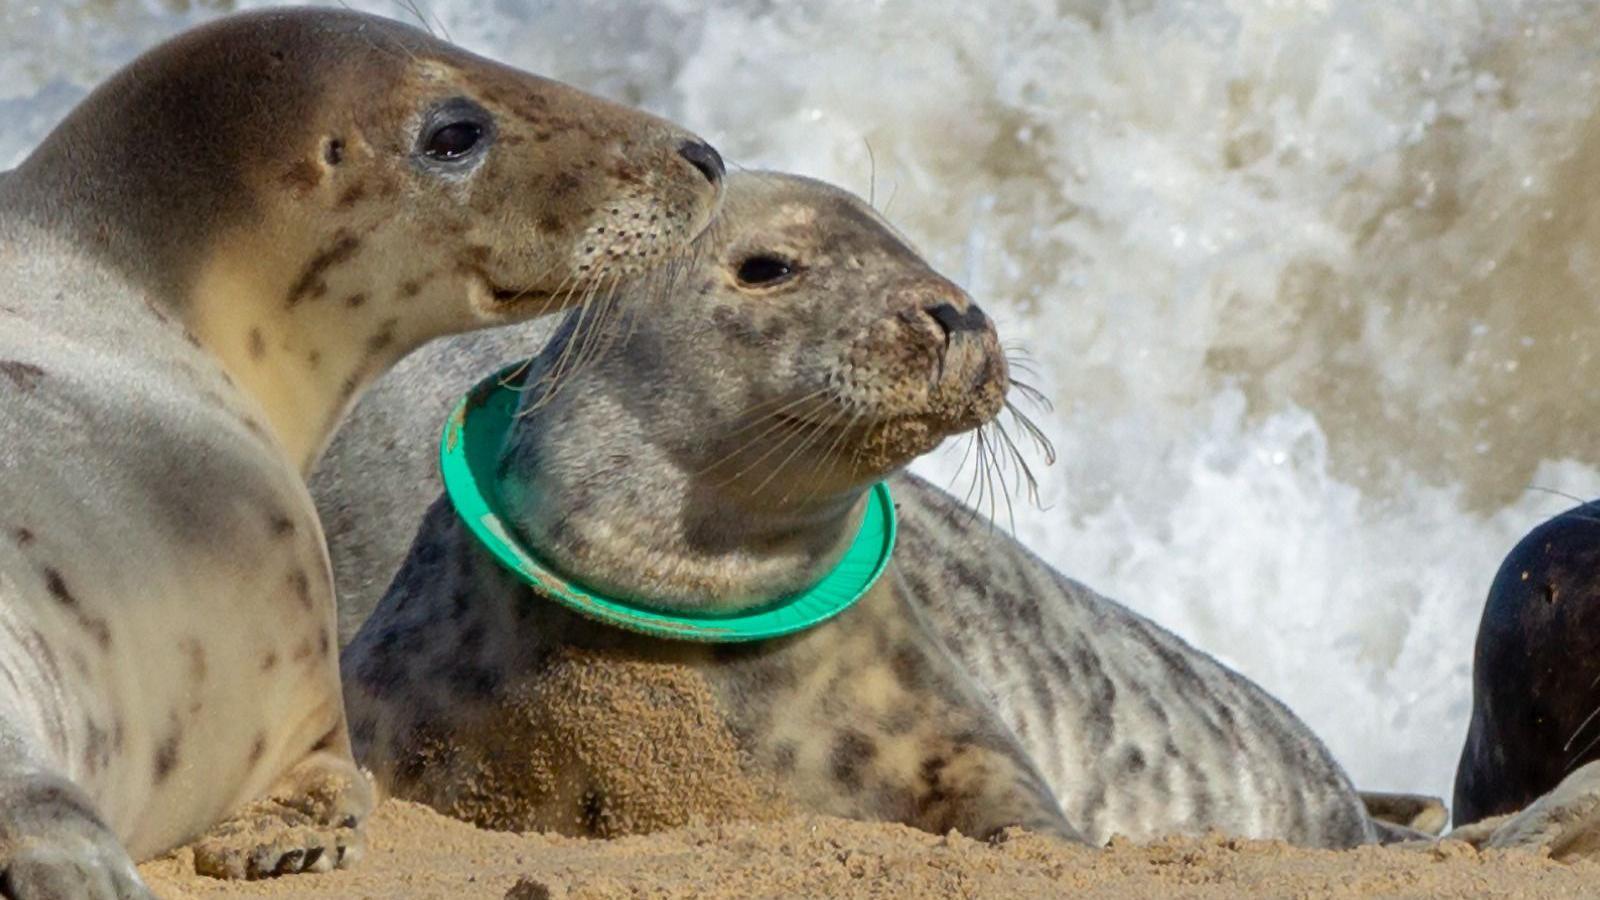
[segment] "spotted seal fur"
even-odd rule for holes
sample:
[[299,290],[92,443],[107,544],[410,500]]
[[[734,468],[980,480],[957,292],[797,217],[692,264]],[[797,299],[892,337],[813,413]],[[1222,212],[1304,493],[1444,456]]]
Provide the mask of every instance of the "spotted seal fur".
[[[725,211],[667,312],[634,320],[596,361],[553,397],[537,386],[565,345],[597,338],[571,319],[525,374],[523,409],[500,457],[500,495],[523,540],[580,583],[676,608],[739,609],[815,580],[853,533],[866,487],[890,476],[901,514],[900,545],[887,575],[858,605],[810,632],[755,644],[706,646],[639,637],[542,601],[476,544],[445,499],[432,504],[389,591],[344,652],[346,694],[357,752],[387,790],[492,827],[608,834],[673,825],[692,817],[747,816],[798,808],[986,836],[1013,824],[1090,842],[1210,830],[1338,848],[1373,840],[1378,833],[1347,778],[1304,724],[1255,685],[1136,614],[1061,576],[932,485],[896,471],[948,435],[985,423],[998,410],[1009,379],[991,323],[961,290],[929,269],[903,238],[861,201],[817,182],[767,174],[732,178]],[[360,485],[369,473],[346,472],[342,481]]]
[[254,876],[329,867],[352,859],[373,794],[352,763],[337,674],[332,583],[322,530],[302,478],[343,412],[372,378],[426,339],[570,306],[607,278],[667,262],[706,226],[720,201],[721,162],[707,145],[671,124],[467,53],[394,21],[337,10],[273,10],[222,19],[160,45],[102,84],[0,183],[0,403],[9,426],[0,461],[0,895],[13,898],[146,896],[130,863],[200,837],[196,860],[209,874]]

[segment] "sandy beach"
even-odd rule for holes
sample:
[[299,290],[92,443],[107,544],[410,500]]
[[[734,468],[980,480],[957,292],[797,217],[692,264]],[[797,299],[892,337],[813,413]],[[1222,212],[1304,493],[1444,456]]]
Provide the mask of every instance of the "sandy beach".
[[483,831],[410,803],[392,801],[381,807],[372,824],[366,858],[351,871],[228,884],[196,876],[185,850],[140,868],[158,895],[175,900],[234,897],[313,898],[464,898],[468,900],[597,900],[613,898],[1018,898],[1445,897],[1591,897],[1600,891],[1600,863],[1562,863],[1528,852],[1479,851],[1452,840],[1426,849],[1366,848],[1342,852],[1300,849],[1269,841],[1239,841],[1218,836],[1168,840],[1144,846],[1118,841],[1102,851],[1061,846],[1035,835],[1012,831],[992,845],[954,835],[936,836],[900,826],[804,816],[772,823],[692,827],[644,836],[601,841]]

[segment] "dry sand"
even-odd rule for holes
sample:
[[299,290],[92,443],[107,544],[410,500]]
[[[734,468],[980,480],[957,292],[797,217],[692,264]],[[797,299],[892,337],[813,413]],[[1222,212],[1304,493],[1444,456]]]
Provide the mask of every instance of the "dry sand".
[[1367,848],[1345,852],[1296,849],[1274,842],[1237,841],[1218,837],[1166,841],[1141,847],[1119,841],[1102,851],[1064,847],[1019,831],[991,845],[955,836],[939,837],[897,826],[807,816],[764,824],[695,827],[606,841],[489,832],[443,817],[415,804],[389,801],[375,815],[366,859],[352,871],[255,882],[219,882],[194,875],[186,850],[140,867],[158,895],[173,900],[219,897],[321,898],[500,898],[511,900],[627,898],[1003,898],[1083,897],[1126,898],[1341,897],[1600,897],[1600,862],[1561,863],[1526,852],[1478,851],[1453,841],[1427,849]]

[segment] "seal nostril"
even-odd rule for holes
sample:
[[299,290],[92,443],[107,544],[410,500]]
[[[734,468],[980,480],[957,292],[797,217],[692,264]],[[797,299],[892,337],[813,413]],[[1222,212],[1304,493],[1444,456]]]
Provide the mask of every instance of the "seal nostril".
[[724,163],[719,153],[708,144],[702,141],[689,140],[683,143],[678,152],[705,177],[713,185],[719,184],[725,173]]
[[963,332],[980,331],[984,328],[986,320],[981,310],[975,305],[970,305],[966,311],[959,311],[951,303],[941,303],[927,308],[923,311],[943,330],[947,342],[955,335]]

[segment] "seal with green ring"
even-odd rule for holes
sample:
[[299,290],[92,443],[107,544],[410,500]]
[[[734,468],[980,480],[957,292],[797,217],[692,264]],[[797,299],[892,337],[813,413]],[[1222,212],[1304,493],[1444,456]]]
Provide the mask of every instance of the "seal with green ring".
[[858,601],[881,576],[892,554],[896,533],[895,511],[887,484],[880,482],[871,488],[861,526],[841,561],[814,586],[756,609],[731,613],[698,613],[670,612],[594,592],[554,572],[518,541],[510,524],[501,516],[494,473],[498,454],[517,409],[521,391],[515,385],[526,363],[506,368],[476,385],[460,402],[447,421],[442,434],[440,452],[441,471],[446,491],[459,517],[500,563],[547,598],[590,618],[636,632],[671,639],[704,642],[740,642],[766,639],[803,631],[834,617]]

